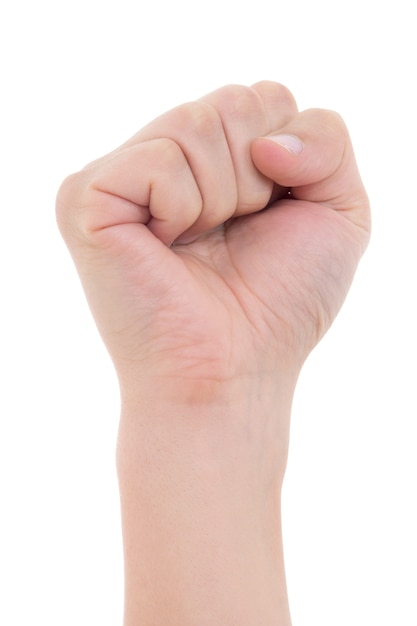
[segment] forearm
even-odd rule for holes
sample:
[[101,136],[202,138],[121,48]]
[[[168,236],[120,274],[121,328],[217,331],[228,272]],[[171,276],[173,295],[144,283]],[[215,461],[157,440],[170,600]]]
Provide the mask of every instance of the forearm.
[[[188,415],[152,415],[152,419],[131,413],[122,415],[118,446],[118,462],[125,557],[125,626],[213,626],[238,624],[242,626],[290,626],[281,541],[280,496],[287,445],[286,438],[272,437],[264,450],[253,442],[250,429],[242,429],[242,416],[222,415],[218,407],[211,415],[198,416],[194,411]],[[223,419],[222,429],[217,428],[219,419]]]

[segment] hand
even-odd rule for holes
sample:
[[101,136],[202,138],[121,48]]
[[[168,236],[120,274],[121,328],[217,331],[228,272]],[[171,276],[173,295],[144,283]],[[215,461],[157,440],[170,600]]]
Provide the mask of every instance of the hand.
[[368,201],[357,170],[347,130],[337,114],[319,109],[298,113],[292,94],[278,83],[260,82],[251,88],[232,86],[222,88],[193,103],[181,105],[152,122],[118,149],[66,180],[58,194],[58,221],[76,262],[93,314],[122,381],[143,380],[164,380],[163,389],[171,382],[176,396],[194,391],[203,402],[213,396],[213,384],[242,379],[246,388],[249,381],[266,375],[275,379],[281,372],[298,371],[305,358],[331,324],[343,301],[368,240],[370,219]]
[[290,625],[281,540],[280,493],[285,468],[292,392],[304,359],[330,325],[344,299],[369,236],[369,208],[345,125],[334,112],[315,110],[298,113],[292,94],[278,84],[263,82],[250,87],[225,87],[193,103],[178,107],[149,124],[126,144],[64,181],[57,202],[59,224],[75,260],[94,316],[118,372],[123,402],[117,456],[125,553],[125,624],[194,624]]

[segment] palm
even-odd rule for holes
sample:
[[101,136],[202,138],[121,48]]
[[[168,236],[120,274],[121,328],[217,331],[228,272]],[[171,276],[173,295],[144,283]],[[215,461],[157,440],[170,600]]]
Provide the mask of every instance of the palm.
[[[290,352],[293,363],[302,361],[330,324],[342,302],[353,275],[357,260],[351,249],[357,228],[340,214],[328,208],[306,202],[283,200],[265,211],[236,219],[225,227],[203,237],[191,244],[168,249],[144,228],[145,239],[137,246],[133,241],[137,236],[136,228],[130,226],[128,240],[133,239],[121,255],[123,280],[118,284],[121,319],[117,325],[114,319],[103,320],[105,325],[117,330],[107,336],[111,353],[114,333],[117,340],[117,358],[153,363],[160,371],[161,363],[166,374],[195,377],[226,377],[249,374],[262,369],[276,370],[277,362],[284,360],[287,367]],[[120,338],[124,333],[127,337],[121,349]],[[126,308],[126,299],[136,304]],[[144,258],[151,260],[144,268]],[[118,316],[117,306],[111,310]]]

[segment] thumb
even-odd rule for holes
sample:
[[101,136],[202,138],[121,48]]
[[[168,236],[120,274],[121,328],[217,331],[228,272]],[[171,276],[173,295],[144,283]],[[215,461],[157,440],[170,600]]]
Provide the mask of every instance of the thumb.
[[311,109],[301,113],[276,133],[254,140],[251,147],[251,155],[255,166],[260,172],[280,186],[289,189],[293,199],[321,204],[341,212],[349,219],[368,233],[370,228],[369,202],[358,171],[350,138],[344,122],[339,115],[331,111],[316,109]]

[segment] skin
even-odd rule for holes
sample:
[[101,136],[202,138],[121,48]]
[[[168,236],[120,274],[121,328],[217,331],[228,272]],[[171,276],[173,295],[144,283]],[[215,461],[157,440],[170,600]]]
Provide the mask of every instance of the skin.
[[369,201],[360,178],[346,126],[336,113],[317,109],[299,112],[292,94],[280,84],[265,81],[249,87],[228,86],[176,108],[151,122],[122,146],[65,180],[58,194],[57,213],[60,229],[72,254],[96,323],[115,365],[120,384],[122,405],[117,456],[125,553],[125,626],[209,626],[222,624],[280,626],[290,625],[281,542],[280,495],[287,456],[291,403],[301,365],[333,321],[342,304],[370,235]]

